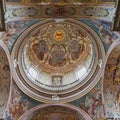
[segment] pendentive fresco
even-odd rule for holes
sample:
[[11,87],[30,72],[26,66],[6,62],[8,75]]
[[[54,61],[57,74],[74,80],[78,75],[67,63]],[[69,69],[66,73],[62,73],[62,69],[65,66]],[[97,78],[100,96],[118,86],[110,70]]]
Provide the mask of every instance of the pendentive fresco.
[[0,48],[0,118],[3,118],[5,114],[5,110],[8,104],[8,101],[10,92],[11,80],[10,67],[8,57],[6,54],[6,50],[5,52],[4,50],[1,46]]

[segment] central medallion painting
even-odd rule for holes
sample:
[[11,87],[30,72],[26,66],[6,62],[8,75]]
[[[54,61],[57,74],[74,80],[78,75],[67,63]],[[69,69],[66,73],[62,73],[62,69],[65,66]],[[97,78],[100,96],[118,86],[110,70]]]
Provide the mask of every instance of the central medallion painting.
[[42,26],[36,31],[35,32],[29,40],[26,45],[26,49],[25,51],[29,58],[35,66],[39,66],[40,69],[45,72],[52,74],[64,74],[74,70],[78,65],[82,65],[85,64],[87,58],[91,56],[92,49],[94,48],[90,47],[91,44],[92,46],[90,39],[85,32],[80,29],[79,27],[71,25],[65,22],[66,23],[59,24],[61,23],[53,23],[50,25],[46,25],[46,24]]

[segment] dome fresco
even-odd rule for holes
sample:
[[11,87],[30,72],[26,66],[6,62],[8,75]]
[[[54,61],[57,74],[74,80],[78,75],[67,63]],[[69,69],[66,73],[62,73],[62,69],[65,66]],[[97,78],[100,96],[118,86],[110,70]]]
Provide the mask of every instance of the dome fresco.
[[[14,72],[16,73],[16,77],[22,79],[15,79],[19,87],[25,92],[28,92],[24,88],[24,86],[28,87],[30,91],[34,91],[34,92],[33,95],[29,94],[32,98],[35,95],[35,99],[40,100],[42,99],[48,101],[47,99],[52,102],[52,99],[61,99],[65,100],[68,99],[68,96],[73,98],[72,95],[80,92],[84,90],[88,85],[91,89],[91,84],[95,84],[98,80],[97,78],[101,72],[101,67],[103,63],[104,57],[104,51],[103,46],[99,37],[91,28],[84,24],[76,20],[70,19],[63,20],[62,22],[57,22],[53,19],[48,19],[34,25],[26,30],[18,39],[21,39],[16,42],[12,52],[12,58],[15,64],[17,62],[19,63]],[[97,72],[98,76],[94,76]],[[21,80],[23,85],[21,86]],[[60,94],[60,97],[57,95]],[[71,91],[71,95],[69,94]],[[85,94],[84,92],[81,94]],[[43,97],[39,97],[42,95]]]
[[44,84],[50,86],[55,86],[53,87],[59,86],[59,90],[61,88],[60,87],[68,84],[72,84],[72,82],[79,81],[77,80],[82,81],[89,73],[93,65],[95,55],[93,51],[94,51],[94,47],[92,42],[86,32],[79,27],[74,24],[70,24],[68,21],[60,23],[53,22],[46,24],[44,24],[37,29],[39,30],[35,30],[31,37],[29,38],[25,44],[23,54],[22,53],[23,58],[22,65],[24,69],[25,74],[33,81],[35,81],[39,86],[39,83]]
[[27,46],[26,50],[26,54],[27,54],[31,62],[36,66],[40,67],[41,70],[50,74],[64,74],[74,70],[77,66],[77,65],[84,64],[87,58],[92,59],[93,45],[92,44],[89,37],[88,36],[83,30],[73,24],[73,25],[68,22],[57,23],[53,22],[49,23],[41,26],[40,25],[39,30],[35,31],[32,35],[31,38],[28,39],[29,41],[26,46]]

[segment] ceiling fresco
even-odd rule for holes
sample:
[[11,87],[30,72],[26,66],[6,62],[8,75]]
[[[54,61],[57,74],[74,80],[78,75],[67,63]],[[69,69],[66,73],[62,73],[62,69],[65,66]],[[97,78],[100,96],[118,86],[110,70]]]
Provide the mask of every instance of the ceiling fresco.
[[103,91],[104,95],[104,101],[105,107],[106,117],[107,117],[111,118],[115,116],[115,115],[120,113],[120,96],[119,98],[120,90],[120,86],[119,88],[120,80],[119,82],[120,78],[120,49],[119,44],[120,46],[120,40],[116,41],[115,41],[110,48],[107,55],[106,66],[105,65],[104,81],[103,87],[104,93]]
[[[116,32],[111,30],[112,24],[112,23],[108,21],[98,20],[99,21],[94,20],[80,19],[80,21],[88,25],[94,30],[98,33],[97,34],[101,37],[103,43],[106,50],[107,51],[111,44],[120,36],[119,33]],[[1,36],[1,38],[7,46],[11,52],[12,49],[14,44],[21,33],[28,27],[32,25],[37,22],[39,21],[37,20],[25,20],[27,21],[22,20],[20,21],[14,21],[8,22],[7,26],[8,28],[8,30],[4,32]]]
[[[93,62],[96,57],[96,61],[97,61],[97,57],[96,53],[92,54],[92,53],[95,49],[91,39],[85,31],[74,23],[70,24],[67,20],[61,23],[57,23],[54,21],[50,21],[39,26],[39,28],[34,30],[34,32],[28,34],[32,34],[32,36],[25,39],[28,39],[23,48],[24,50],[22,54],[23,57],[22,66],[25,73],[28,77],[29,78],[33,77],[32,81],[35,81],[37,85],[42,84],[50,86],[54,86],[54,91],[57,83],[55,79],[59,79],[58,82],[59,89],[60,91],[60,87],[65,86],[62,90],[68,85],[66,84],[70,84],[71,88],[73,86],[72,82],[76,82],[79,78],[81,82],[87,76],[93,67]],[[30,73],[30,69],[34,71],[34,74],[36,70],[36,74],[37,75],[33,76],[33,72]],[[83,72],[82,76],[78,75],[78,71],[83,71]],[[48,88],[52,90],[53,89],[48,87]]]
[[9,51],[11,51],[14,44],[21,33],[28,27],[32,25],[38,21],[33,20],[35,21],[31,20],[32,21],[27,20],[29,21],[20,21],[8,22],[7,24],[8,30],[7,30],[1,35],[1,39],[3,40],[7,47],[8,47]]
[[61,3],[59,2],[66,3],[79,3],[77,2],[84,3],[94,3],[107,2],[115,2],[115,0],[5,0],[8,2],[21,2],[34,3],[43,3],[41,2],[48,3]]
[[[90,62],[92,58],[91,52],[93,52],[93,48],[94,49],[91,41],[88,35],[84,32],[82,32],[83,30],[73,24],[69,25],[71,24],[67,22],[58,23],[52,22],[54,23],[47,24],[47,23],[41,27],[39,27],[39,31],[38,29],[29,39],[29,42],[27,42],[25,47],[26,49],[25,51],[28,56],[28,57],[33,65],[35,66],[39,66],[42,71],[55,75],[55,74],[59,75],[61,74],[65,74],[74,70],[77,66],[77,65],[86,64],[86,58],[90,57]],[[90,64],[92,64],[91,61]]]
[[[77,106],[82,108],[83,109],[95,120],[99,118],[100,119],[105,115],[99,111],[101,109],[102,112],[103,110],[102,102],[98,102],[98,101],[102,101],[98,94],[98,97],[95,95],[100,93],[101,87],[98,91],[99,86],[103,85],[102,84],[98,84],[91,92],[84,97],[83,97],[79,100],[74,101],[73,104]],[[104,42],[104,46],[107,52],[108,49],[111,45],[119,36],[120,35],[116,32],[111,31],[110,26],[112,25],[111,22],[104,21],[88,20],[84,19],[80,21],[88,25],[97,32],[97,33],[102,39],[103,44]],[[11,52],[13,47],[13,46],[17,40],[17,39],[24,30],[28,27],[39,21],[35,20],[28,20],[26,21],[14,21],[8,22],[8,30],[3,34],[1,39],[3,40],[9,49]],[[23,111],[18,110],[14,116],[14,111],[11,111],[11,107],[13,106],[12,110],[16,109],[16,106],[19,105],[20,110],[22,107],[22,100],[24,105],[24,98],[28,99],[25,94],[21,94],[21,95],[16,98],[18,98],[22,96],[22,99],[18,99],[18,102],[14,103],[13,101],[12,104],[10,108],[10,115],[8,115],[8,120],[11,118],[11,120],[18,120],[18,119],[22,112],[23,113],[25,112],[23,107]],[[86,105],[84,101],[88,101],[86,100],[91,101],[91,102],[87,104]],[[15,96],[15,94],[11,100],[14,101],[16,100]],[[98,116],[96,116],[95,112],[99,113],[98,114]],[[18,91],[20,91],[14,87],[14,86],[12,87]],[[32,104],[32,100],[31,103],[29,104]],[[87,98],[87,99],[84,98],[88,97]],[[95,105],[96,103],[97,105],[97,106]],[[95,92],[96,94],[93,93]],[[91,103],[92,101],[92,105]],[[32,106],[34,106],[33,104]],[[101,115],[102,117],[100,117]],[[98,103],[100,104],[97,104]],[[29,108],[29,105],[28,106]],[[93,111],[90,111],[91,110]]]
[[14,82],[12,86],[11,98],[9,102],[9,104],[8,108],[6,112],[6,116],[7,120],[18,120],[18,119],[22,114],[26,112],[33,107],[37,106],[38,105],[42,104],[41,102],[35,101],[36,100],[30,98],[27,96],[21,91],[20,90],[16,85]]
[[107,52],[112,43],[118,38],[120,37],[118,36],[120,36],[118,32],[114,31],[111,30],[112,26],[112,23],[107,21],[105,21],[101,20],[103,21],[99,20],[100,21],[92,20],[88,20],[84,19],[80,21],[82,21],[82,22],[88,25],[98,33],[98,34],[101,38],[104,45],[104,47],[106,51]]
[[73,101],[69,103],[79,107],[85,111],[87,113],[88,113],[93,120],[104,120],[105,118],[104,103],[103,105],[102,93],[101,88],[102,90],[102,79],[100,79],[100,80],[92,90],[81,98],[77,99],[74,101]]
[[[115,4],[115,0],[47,0],[7,0],[6,2],[5,23],[7,23],[7,30],[1,33],[0,34],[0,40],[4,42],[8,48],[11,55],[13,54],[13,50],[17,57],[11,61],[12,65],[16,71],[20,70],[20,74],[25,76],[20,76],[23,83],[29,87],[25,88],[23,84],[19,85],[21,83],[17,81],[14,76],[14,83],[12,83],[12,87],[10,88],[10,66],[8,65],[8,61],[6,61],[7,56],[5,54],[4,50],[0,48],[0,113],[0,117],[3,117],[3,114],[6,113],[6,120],[17,120],[23,117],[27,120],[41,120],[45,119],[56,120],[62,119],[77,120],[88,120],[84,115],[91,119],[95,120],[99,120],[112,119],[120,113],[119,101],[120,87],[119,75],[120,71],[120,51],[119,44],[116,39],[120,37],[119,33],[115,31],[112,31],[114,18],[116,9]],[[90,69],[88,71],[88,75],[92,67],[93,62],[89,62],[92,60],[86,60],[86,58],[90,58],[95,50],[94,46],[96,45],[91,39],[95,35],[99,37],[97,39],[95,36],[96,41],[101,41],[103,44],[102,50],[106,52],[107,56],[106,66],[105,67],[104,82],[102,82],[101,74],[96,77],[95,82],[89,88],[89,84],[93,81],[85,82],[88,83],[84,85],[84,80],[79,83],[82,83],[75,87],[65,84],[67,83],[71,83],[75,81],[70,81],[73,76],[72,71],[76,69],[76,65],[87,64]],[[81,29],[79,29],[78,24],[75,26],[70,22],[66,25],[62,25],[67,18],[74,18],[78,23],[84,24],[90,28],[87,32]],[[51,101],[54,103],[65,103],[62,108],[57,106],[45,108],[41,108],[40,104],[51,103]],[[65,106],[67,102],[83,110],[85,110],[73,115],[73,110],[66,108]],[[94,57],[96,58],[97,69],[101,68],[103,70],[103,66],[101,67],[101,54],[97,59],[97,55],[92,58],[95,62]],[[54,24],[50,25],[48,21],[45,26],[43,20],[45,20],[49,18],[58,18],[54,20]],[[40,78],[36,72],[40,75],[45,74],[44,82],[46,85],[41,84],[39,80]],[[15,50],[14,47],[18,45],[18,43],[21,43],[20,52],[17,56],[17,46]],[[68,74],[69,77],[65,77],[68,79],[66,83],[62,82],[63,78],[63,74]],[[40,23],[41,27],[38,26],[38,29],[34,31],[31,27]],[[10,103],[6,112],[5,111],[7,104],[8,98]],[[11,98],[9,99],[9,92],[12,88]],[[37,97],[33,95],[34,89],[35,88],[35,94],[39,94]],[[44,94],[50,99],[46,100],[45,101]],[[67,85],[64,87],[59,89],[61,85]],[[91,31],[95,34],[93,36],[90,35]],[[27,34],[27,29],[32,31]],[[72,96],[74,99],[69,99],[71,98],[66,95]],[[26,78],[25,79],[24,83],[22,78]],[[33,114],[29,113],[34,110]],[[24,66],[24,62],[28,63]],[[46,76],[50,73],[50,77]],[[25,33],[28,35],[24,37]],[[30,87],[30,90],[26,90]],[[64,115],[63,111],[66,111]],[[26,116],[30,116],[27,119]],[[0,24],[3,23],[1,20]],[[71,90],[68,94],[66,93]],[[23,42],[26,40],[28,42]],[[30,66],[32,62],[32,67]],[[81,94],[78,92],[81,91]],[[1,19],[4,17],[0,17]],[[115,48],[115,44],[117,45]],[[112,44],[112,48],[110,47]],[[100,51],[100,47],[98,51]],[[75,94],[74,90],[76,90]],[[63,98],[67,98],[66,100]],[[9,57],[12,58],[13,56]],[[75,97],[76,92],[77,94]]]
[[[115,1],[111,0],[107,1],[93,0],[66,0],[62,1],[56,0],[37,0],[33,2],[32,0],[23,0],[20,2],[19,0],[17,1],[11,1],[6,3],[7,7],[6,8],[5,19],[6,17],[6,22],[17,20],[29,19],[29,20],[33,19],[37,19],[38,20],[42,18],[81,18],[98,19],[103,20],[112,21],[115,13],[116,7],[114,7],[115,5]],[[20,4],[18,4],[14,3],[16,2]]]
[[[8,51],[7,50],[7,54],[6,56],[6,51],[7,47],[5,50],[5,48],[3,49],[0,45],[0,118],[4,117],[5,113],[5,109],[6,109],[9,97],[11,84],[11,75],[9,61],[8,55]],[[1,41],[0,44],[2,44],[4,47],[4,45]]]
[[59,104],[60,105],[54,104],[50,104],[52,105],[45,105],[39,106],[35,108],[34,108],[30,111],[29,111],[22,116],[21,116],[19,120],[23,120],[24,117],[24,120],[41,120],[45,119],[50,120],[62,120],[60,119],[69,120],[67,119],[72,120],[92,120],[87,114],[80,109],[78,109],[75,107],[69,105],[65,105]]
[[88,18],[88,17],[92,19],[99,19],[103,20],[112,21],[115,11],[115,7],[113,6],[109,6],[89,5],[90,6],[82,5],[65,5],[57,7],[59,6],[57,5],[51,5],[35,6],[30,6],[32,5],[26,6],[21,6],[17,5],[17,6],[8,5],[6,15],[6,22],[11,21],[23,19],[33,19],[50,18]]

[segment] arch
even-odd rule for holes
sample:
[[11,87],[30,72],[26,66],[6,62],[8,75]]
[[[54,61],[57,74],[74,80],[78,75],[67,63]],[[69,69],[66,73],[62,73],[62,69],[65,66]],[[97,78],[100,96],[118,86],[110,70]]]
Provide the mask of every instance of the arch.
[[6,108],[8,108],[8,106],[10,99],[12,88],[12,78],[11,69],[12,71],[11,66],[10,57],[9,52],[5,44],[1,41],[0,42],[0,118],[5,118],[6,112]]
[[28,111],[19,118],[19,120],[42,120],[46,118],[48,119],[46,120],[61,120],[62,118],[72,120],[92,120],[91,118],[86,112],[79,108],[72,105],[66,104],[47,104],[45,105],[41,105],[33,108]]
[[104,67],[103,84],[102,88],[103,100],[106,116],[106,117],[113,118],[116,112],[120,113],[120,100],[119,96],[120,90],[120,39],[118,38],[111,46],[108,51],[106,57],[106,59]]

